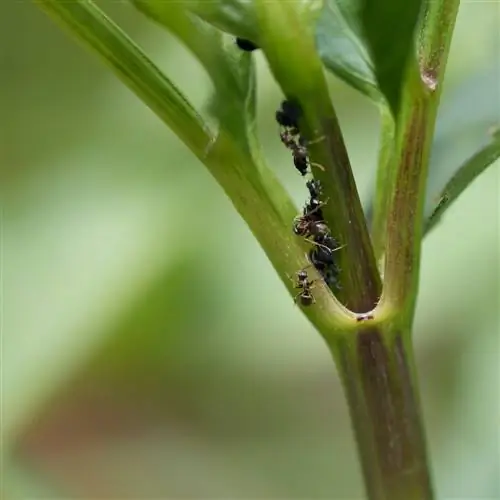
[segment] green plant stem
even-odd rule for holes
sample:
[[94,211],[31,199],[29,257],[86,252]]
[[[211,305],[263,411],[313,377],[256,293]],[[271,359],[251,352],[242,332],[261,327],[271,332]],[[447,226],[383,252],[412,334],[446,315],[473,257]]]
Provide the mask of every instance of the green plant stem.
[[459,9],[460,0],[424,0],[424,7],[418,41],[418,58],[421,77],[427,88],[436,95],[435,99],[438,100],[443,84],[446,66],[457,14]]
[[[76,0],[69,2],[58,0],[36,0],[35,4],[101,58],[132,91],[156,113],[206,166],[227,194],[262,246],[292,296],[297,294],[293,281],[289,279],[299,269],[309,264],[305,257],[305,245],[290,232],[290,222],[297,211],[284,189],[261,159],[251,159],[227,134],[221,133],[215,141],[195,110],[175,87],[131,40],[89,0]],[[318,280],[314,295],[316,300],[315,307],[303,310],[311,321],[327,339],[345,329],[352,315],[336,300],[315,271],[310,270],[311,278]],[[246,172],[259,171],[258,182],[247,177]]]
[[395,121],[389,108],[385,103],[380,103],[381,123],[381,127],[377,174],[375,197],[373,205],[373,214],[371,231],[374,254],[378,263],[383,256],[385,249],[386,226],[390,205],[390,195],[394,190],[395,174],[396,170],[393,163],[395,143]]
[[337,340],[330,346],[338,369],[349,405],[350,413],[354,427],[368,498],[372,500],[431,500],[433,496],[426,451],[425,437],[422,424],[409,330],[397,328],[388,323],[384,325],[371,326]]
[[352,310],[358,312],[365,312],[373,309],[380,296],[381,282],[372,249],[370,239],[343,138],[337,118],[329,96],[321,62],[316,51],[311,22],[307,18],[307,13],[298,2],[271,2],[260,0],[255,3],[260,32],[259,41],[275,77],[287,97],[298,99],[305,114],[300,126],[306,139],[312,140],[309,148],[311,160],[325,167],[325,173],[316,167],[314,174],[322,183],[325,198],[329,200],[323,209],[326,221],[345,248],[338,252],[337,257],[340,264],[343,289],[338,295],[342,302]]
[[424,229],[425,234],[432,230],[441,219],[444,213],[471,183],[482,173],[500,157],[500,136],[496,136],[491,142],[468,159],[448,182],[442,191],[438,203],[426,223]]
[[400,114],[397,118],[396,155],[396,167],[394,190],[389,209],[387,224],[384,284],[384,290],[380,305],[396,311],[410,322],[414,313],[415,303],[418,291],[418,281],[423,223],[423,213],[430,148],[433,139],[435,124],[446,64],[456,17],[460,0],[426,0],[419,41],[418,62],[419,72],[410,64],[403,92],[403,101]]

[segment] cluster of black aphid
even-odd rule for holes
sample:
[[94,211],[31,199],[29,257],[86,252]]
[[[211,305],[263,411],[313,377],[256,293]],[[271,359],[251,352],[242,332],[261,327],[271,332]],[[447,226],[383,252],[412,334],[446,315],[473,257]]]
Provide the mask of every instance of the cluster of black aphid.
[[[309,192],[309,197],[301,215],[294,218],[293,230],[296,235],[303,237],[314,245],[309,252],[308,256],[311,263],[318,271],[329,287],[340,289],[338,279],[339,269],[334,258],[334,252],[341,248],[335,238],[331,235],[331,231],[324,219],[322,208],[327,202],[322,200],[322,187],[320,181],[315,179],[311,179],[306,182],[306,186]],[[287,148],[291,150],[295,166],[302,176],[308,174],[310,165],[317,165],[310,162],[307,143],[301,135],[298,124],[301,114],[300,104],[290,100],[286,100],[281,104],[281,108],[276,113],[276,120],[280,126],[280,138]],[[307,306],[315,302],[311,292],[314,283],[308,280],[307,273],[304,268],[296,274],[296,288],[301,290],[295,299],[299,298],[302,304]]]

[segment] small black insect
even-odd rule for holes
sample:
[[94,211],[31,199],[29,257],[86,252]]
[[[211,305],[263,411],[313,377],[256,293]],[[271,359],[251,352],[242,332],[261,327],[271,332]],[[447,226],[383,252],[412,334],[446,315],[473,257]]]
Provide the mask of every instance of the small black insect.
[[314,281],[309,280],[307,272],[304,268],[296,273],[295,288],[300,289],[300,292],[294,297],[294,301],[300,300],[301,305],[308,306],[316,302],[314,297],[311,292],[312,288],[314,288]]
[[317,198],[310,198],[304,207],[303,212],[303,216],[309,220],[323,221],[324,219],[322,208],[328,201],[322,201]]
[[327,266],[335,264],[334,259],[334,252],[343,248],[338,244],[337,240],[328,233],[326,234],[320,234],[313,239],[317,246],[315,250],[315,257],[316,261],[320,261],[327,265]]
[[339,280],[339,272],[340,272],[338,268],[327,267],[324,271],[320,271],[321,276],[328,286],[330,288],[340,291],[342,287]]
[[294,136],[299,134],[298,122],[302,115],[302,109],[297,101],[293,99],[284,100],[281,104],[280,109],[277,110],[275,116],[276,120],[280,126],[290,128],[291,128]]
[[313,237],[317,237],[322,236],[329,233],[330,231],[328,227],[324,222],[317,220],[304,216],[299,216],[294,219],[293,230],[294,234],[307,238]]
[[260,48],[256,44],[249,40],[237,37],[236,40],[236,44],[240,49],[244,51],[251,52]]
[[[320,239],[330,234],[330,230],[324,221],[323,214],[321,208],[327,203],[315,198],[311,198],[305,206],[303,210],[303,214],[295,217],[293,224],[293,230],[294,234],[304,237],[309,241],[317,245],[322,245]],[[308,181],[312,182],[311,186],[316,186],[318,181]]]
[[[322,247],[315,247],[309,251],[309,260],[321,275],[323,279],[329,287],[339,290],[342,288],[339,281],[339,276],[340,270],[335,262],[330,259],[331,258],[326,259],[323,257],[330,254],[324,254],[318,249]],[[326,263],[326,260],[331,261]]]
[[318,199],[321,197],[322,193],[322,188],[321,183],[319,180],[313,179],[306,182],[306,186],[310,194],[310,198],[313,199]]
[[[309,167],[313,166],[319,168],[324,171],[324,167],[317,163],[311,162],[309,158],[309,152],[307,148],[303,143],[305,141],[299,141],[293,145],[289,148],[292,152],[294,164],[296,168],[303,177],[309,172]],[[282,139],[283,142],[288,146]]]

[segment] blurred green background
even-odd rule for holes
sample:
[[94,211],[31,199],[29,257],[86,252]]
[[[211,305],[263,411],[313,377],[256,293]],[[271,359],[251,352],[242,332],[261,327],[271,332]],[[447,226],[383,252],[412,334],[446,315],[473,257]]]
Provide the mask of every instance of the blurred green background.
[[[2,323],[2,498],[177,498],[349,499],[362,498],[362,484],[345,403],[328,350],[290,298],[252,235],[206,170],[142,103],[90,54],[77,45],[30,2],[3,2],[0,8],[1,77]],[[500,499],[500,435],[499,254],[498,164],[480,177],[446,215],[443,223],[425,240],[415,335],[423,404],[438,495],[442,499]],[[500,66],[500,16],[497,2],[463,2],[452,49],[445,98],[471,78]],[[201,110],[212,87],[199,66],[178,43],[123,2],[100,3],[147,51]],[[331,78],[332,95],[339,112],[362,197],[369,199],[376,158],[378,120],[375,108],[363,98]],[[267,158],[300,206],[307,191],[280,142],[272,115],[282,96],[258,53],[259,127]],[[500,71],[486,91],[465,96],[448,107],[468,126],[481,106],[500,119]],[[467,138],[487,130],[483,122],[441,150],[436,187],[466,152]]]

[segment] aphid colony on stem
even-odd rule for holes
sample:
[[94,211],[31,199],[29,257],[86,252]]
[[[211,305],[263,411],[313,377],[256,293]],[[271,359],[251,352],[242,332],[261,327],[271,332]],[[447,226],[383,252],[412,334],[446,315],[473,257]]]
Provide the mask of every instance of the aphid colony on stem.
[[[293,222],[293,230],[296,235],[303,237],[313,245],[308,254],[310,262],[318,271],[329,287],[341,289],[338,279],[339,269],[334,259],[334,252],[342,248],[332,235],[330,229],[324,220],[322,208],[327,202],[321,200],[322,192],[322,187],[319,180],[311,179],[306,182],[306,186],[309,192],[309,197],[301,215],[296,216]],[[302,112],[299,104],[291,99],[282,102],[281,107],[276,113],[276,120],[280,126],[280,137],[282,142],[292,153],[295,166],[302,176],[308,175],[310,166],[317,166],[322,169],[320,165],[310,162],[307,141],[300,135],[299,122]],[[296,273],[296,287],[302,290],[294,299],[300,298],[301,305],[312,305],[315,301],[310,292],[314,282],[309,280],[305,268]]]

